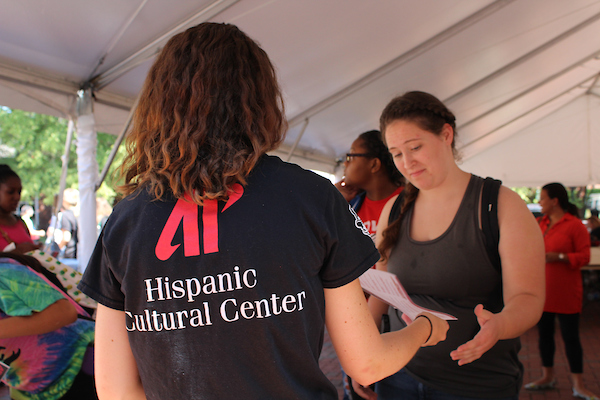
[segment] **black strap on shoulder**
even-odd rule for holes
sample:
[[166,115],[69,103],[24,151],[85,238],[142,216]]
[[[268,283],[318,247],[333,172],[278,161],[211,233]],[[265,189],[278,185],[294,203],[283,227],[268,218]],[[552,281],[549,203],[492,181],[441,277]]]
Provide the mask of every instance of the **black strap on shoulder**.
[[481,203],[481,220],[482,230],[484,234],[486,250],[489,257],[493,265],[498,272],[501,272],[501,262],[498,250],[500,232],[499,231],[497,203],[498,205],[498,193],[502,182],[493,178],[487,177],[484,181],[482,190]]
[[357,195],[352,199],[351,199],[349,203],[353,210],[357,212],[359,211],[363,203],[366,196],[366,191],[363,191]]
[[404,196],[404,188],[399,194],[394,203],[390,211],[388,222],[388,226],[389,225],[397,219],[400,215]]

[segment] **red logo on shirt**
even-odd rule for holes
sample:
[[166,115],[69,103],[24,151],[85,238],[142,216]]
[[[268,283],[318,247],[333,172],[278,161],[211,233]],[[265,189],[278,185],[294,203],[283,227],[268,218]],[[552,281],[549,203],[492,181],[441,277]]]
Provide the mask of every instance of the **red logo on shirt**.
[[[162,231],[156,246],[155,251],[157,258],[163,261],[169,259],[174,252],[181,244],[172,244],[176,232],[181,222],[183,223],[183,234],[184,256],[188,257],[200,255],[200,247],[198,217],[199,206],[192,202],[189,195],[185,195],[183,199],[179,199],[175,205]],[[205,200],[202,209],[203,237],[203,242],[204,254],[214,253],[219,251],[218,244],[218,200]],[[243,187],[239,184],[233,184],[231,193],[227,202],[221,213],[223,212],[240,199],[243,193]]]

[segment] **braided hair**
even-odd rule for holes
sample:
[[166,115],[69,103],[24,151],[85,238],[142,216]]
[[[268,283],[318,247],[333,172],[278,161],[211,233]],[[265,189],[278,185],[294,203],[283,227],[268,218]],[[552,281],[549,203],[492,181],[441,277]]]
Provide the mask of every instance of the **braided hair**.
[[[422,129],[436,135],[440,135],[445,124],[450,125],[454,132],[453,139],[451,145],[455,158],[459,157],[455,146],[456,130],[456,119],[453,113],[436,97],[428,93],[417,91],[411,91],[392,99],[384,109],[380,117],[380,127],[385,143],[385,132],[388,125],[395,121],[402,120],[413,123]],[[418,196],[419,189],[407,181],[404,191],[403,201],[399,218],[389,225],[382,235],[383,239],[379,248],[383,260],[387,260],[387,251],[397,243],[400,233],[400,224],[403,217]]]
[[386,145],[383,140],[381,132],[377,130],[373,130],[362,133],[359,137],[368,154],[380,160],[390,181],[397,186],[402,186],[404,183],[404,178],[395,166],[391,155]]

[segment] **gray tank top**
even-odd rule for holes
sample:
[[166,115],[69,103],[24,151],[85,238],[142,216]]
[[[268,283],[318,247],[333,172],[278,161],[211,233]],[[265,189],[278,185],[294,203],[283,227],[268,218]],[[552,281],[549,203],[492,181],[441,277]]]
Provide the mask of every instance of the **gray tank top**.
[[[501,274],[494,268],[486,252],[483,233],[479,227],[479,205],[483,179],[473,174],[458,210],[449,228],[435,240],[421,242],[413,240],[409,236],[413,207],[408,210],[401,223],[399,242],[392,250],[388,262],[388,271],[396,274],[415,303],[430,309],[453,314],[458,320],[449,322],[450,327],[446,340],[435,346],[421,348],[405,369],[418,380],[443,392],[463,396],[483,398],[502,398],[516,395],[522,383],[523,368],[517,357],[520,346],[519,338],[499,342],[479,359],[472,363],[460,366],[450,358],[450,352],[472,339],[480,329],[473,310],[480,303],[491,312],[500,312],[503,306]],[[406,326],[394,308],[390,307],[389,311],[392,330],[398,330]]]

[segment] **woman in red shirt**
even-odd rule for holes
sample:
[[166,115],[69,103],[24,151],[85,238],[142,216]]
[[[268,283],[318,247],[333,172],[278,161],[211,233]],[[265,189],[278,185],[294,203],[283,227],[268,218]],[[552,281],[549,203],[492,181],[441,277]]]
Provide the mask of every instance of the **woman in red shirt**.
[[552,389],[556,384],[553,368],[553,361],[555,348],[554,337],[555,318],[558,317],[562,336],[571,372],[574,397],[590,400],[599,398],[584,387],[582,375],[583,369],[583,357],[579,334],[579,318],[582,307],[582,281],[580,268],[590,262],[590,238],[586,228],[578,217],[577,207],[569,202],[566,188],[561,183],[549,183],[542,188],[539,201],[544,215],[538,219],[539,224],[544,236],[546,255],[546,299],[543,314],[538,324],[539,336],[539,346],[543,366],[541,378],[524,386],[529,390]]

